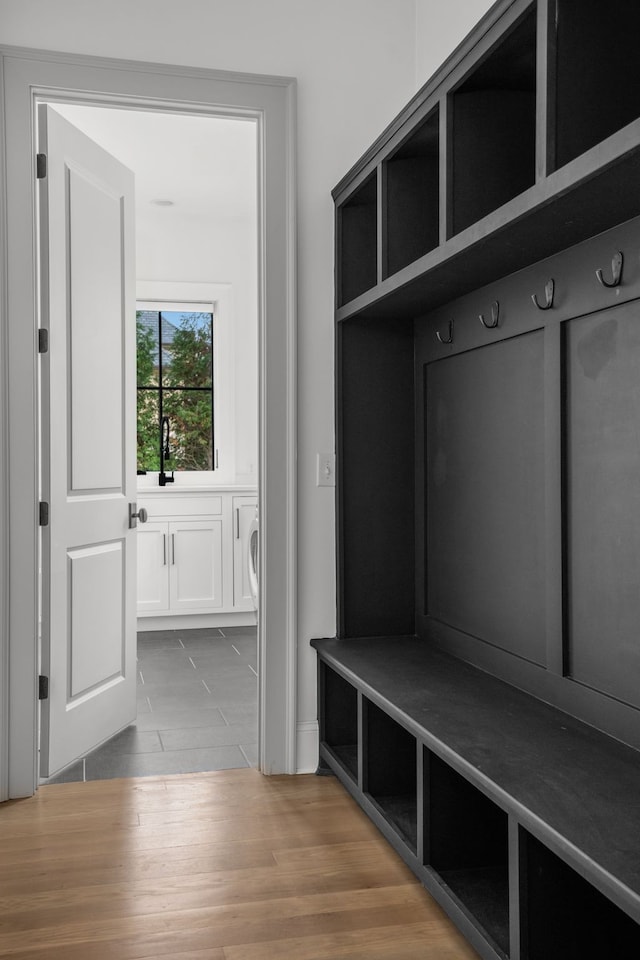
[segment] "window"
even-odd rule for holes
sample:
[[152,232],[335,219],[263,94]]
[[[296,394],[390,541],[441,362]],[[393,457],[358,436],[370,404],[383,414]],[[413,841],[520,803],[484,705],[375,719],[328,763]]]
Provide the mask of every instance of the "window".
[[214,439],[213,329],[212,310],[176,309],[174,305],[167,305],[167,309],[138,309],[136,316],[137,348],[137,460],[138,474],[159,470],[161,484],[167,471],[211,471],[215,468]]

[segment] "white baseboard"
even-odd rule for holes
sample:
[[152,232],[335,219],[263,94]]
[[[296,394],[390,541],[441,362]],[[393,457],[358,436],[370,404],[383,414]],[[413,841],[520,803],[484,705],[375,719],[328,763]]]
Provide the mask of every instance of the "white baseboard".
[[318,767],[319,757],[319,726],[317,721],[306,721],[297,723],[296,734],[297,739],[296,746],[296,773],[315,773]]
[[256,616],[255,612],[248,612],[217,614],[192,614],[163,616],[137,617],[137,631],[142,632],[162,630],[177,630],[209,628],[218,628],[224,631],[224,627],[248,626],[256,627]]

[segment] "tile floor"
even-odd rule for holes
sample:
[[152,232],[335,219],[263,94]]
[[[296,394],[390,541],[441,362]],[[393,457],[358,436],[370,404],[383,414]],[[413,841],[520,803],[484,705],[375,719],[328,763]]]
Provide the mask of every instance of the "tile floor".
[[253,766],[257,763],[257,652],[256,629],[249,627],[146,632],[138,634],[138,715],[135,723],[58,775],[42,782],[50,783],[105,779],[120,777],[188,773]]

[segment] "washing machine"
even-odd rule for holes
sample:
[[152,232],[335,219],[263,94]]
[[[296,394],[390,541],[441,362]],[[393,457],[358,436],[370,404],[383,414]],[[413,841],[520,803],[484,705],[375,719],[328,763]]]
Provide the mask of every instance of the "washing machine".
[[248,573],[248,577],[253,606],[256,611],[258,607],[259,559],[259,533],[258,508],[256,505],[255,515],[252,521],[248,534],[248,547],[247,551]]

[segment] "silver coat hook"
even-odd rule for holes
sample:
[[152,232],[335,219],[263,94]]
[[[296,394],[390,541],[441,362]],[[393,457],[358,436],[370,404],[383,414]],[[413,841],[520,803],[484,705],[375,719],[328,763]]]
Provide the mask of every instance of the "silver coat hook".
[[499,322],[499,313],[500,309],[499,305],[499,301],[495,300],[492,304],[491,308],[492,322],[487,322],[483,314],[479,314],[479,319],[483,326],[488,329],[492,329],[497,327]]
[[611,281],[605,280],[601,269],[596,270],[596,276],[601,285],[607,288],[613,288],[619,286],[622,281],[622,276],[624,260],[623,253],[619,250],[614,256],[611,261],[612,277]]
[[451,344],[453,341],[453,321],[452,319],[448,321],[448,337],[444,339],[441,335],[439,330],[436,331],[436,336],[438,340],[441,344]]
[[553,307],[555,286],[553,278],[550,278],[545,285],[545,304],[541,305],[537,299],[537,295],[533,294],[531,298],[536,307],[541,310],[547,310]]

